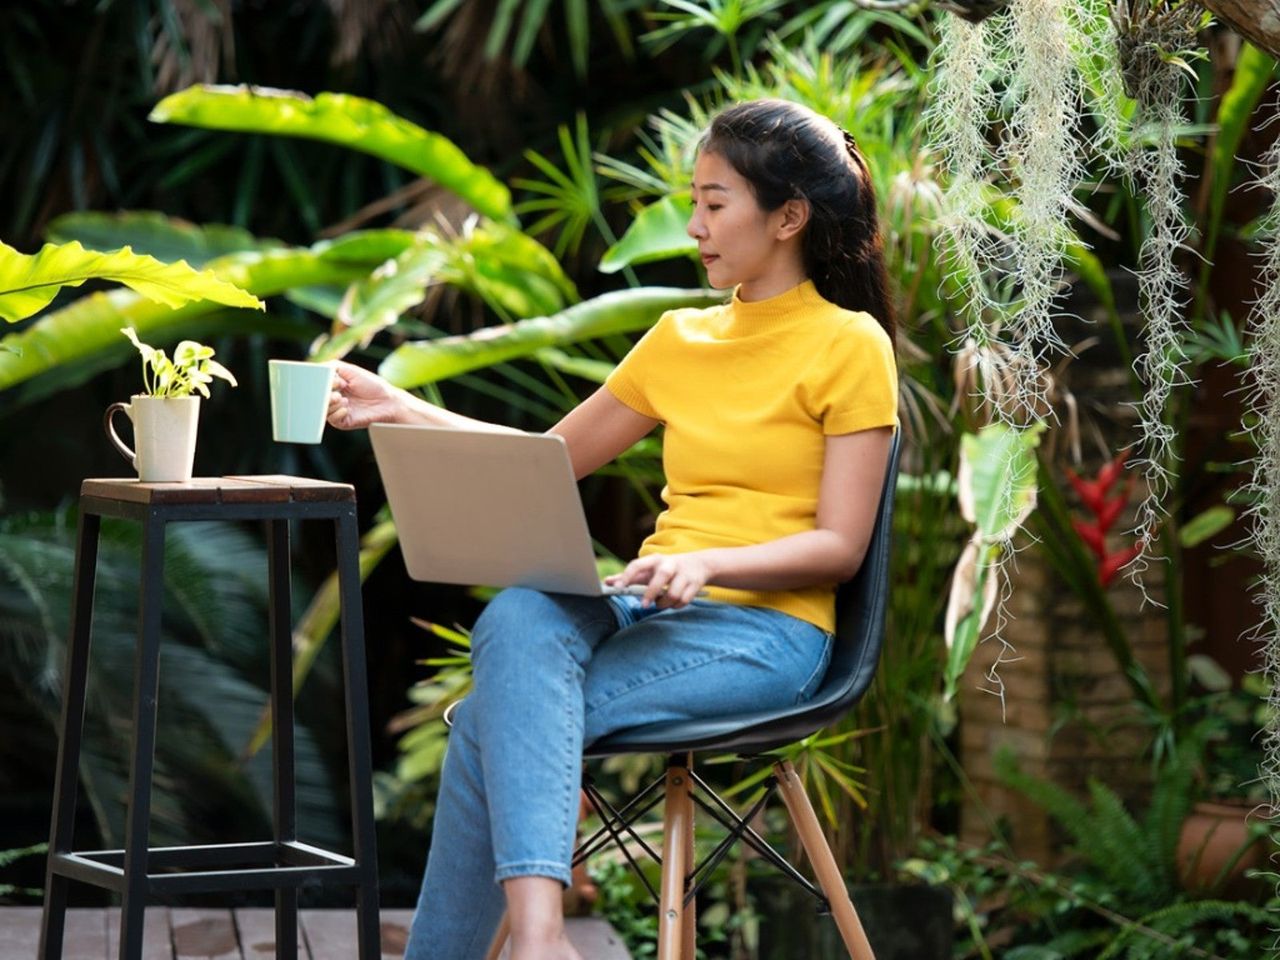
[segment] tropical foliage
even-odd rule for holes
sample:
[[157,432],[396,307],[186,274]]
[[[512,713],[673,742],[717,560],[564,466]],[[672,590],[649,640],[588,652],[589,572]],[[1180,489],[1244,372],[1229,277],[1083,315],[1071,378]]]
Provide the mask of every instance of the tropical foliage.
[[[837,121],[859,141],[881,201],[886,251],[901,317],[902,417],[909,448],[898,492],[890,637],[872,690],[847,721],[799,748],[842,863],[888,877],[933,826],[952,824],[965,774],[957,752],[957,704],[979,681],[965,670],[1010,572],[1001,564],[1024,517],[1059,575],[1083,600],[1166,759],[1186,733],[1188,631],[1178,610],[1178,558],[1207,525],[1187,510],[1189,373],[1243,352],[1242,329],[1211,296],[1209,258],[1252,239],[1228,223],[1252,116],[1274,72],[1270,57],[1245,46],[1214,110],[1179,100],[1189,71],[1207,91],[1209,67],[1186,36],[1147,63],[1160,76],[1126,92],[1108,0],[951,4],[972,18],[877,2],[495,0],[313,5],[250,12],[230,3],[71,4],[42,0],[0,10],[0,40],[18,108],[0,155],[0,181],[17,201],[0,215],[0,314],[15,325],[0,343],[0,458],[26,465],[33,445],[58,443],[48,421],[98,408],[137,377],[121,327],[162,350],[189,340],[212,343],[242,384],[213,398],[239,427],[209,463],[358,479],[366,524],[359,565],[388,638],[377,677],[401,752],[377,780],[387,828],[429,828],[431,785],[446,741],[440,712],[468,683],[464,628],[475,600],[405,599],[394,577],[395,526],[380,505],[362,438],[334,435],[313,451],[281,451],[258,436],[267,356],[351,357],[434,402],[540,430],[600,383],[638,334],[666,308],[711,303],[685,230],[694,148],[709,116],[725,102],[758,95],[798,99]],[[1090,290],[1121,357],[1147,356],[1131,387],[1147,425],[1146,462],[1167,475],[1160,516],[1141,525],[1171,566],[1166,582],[1174,688],[1166,693],[1140,666],[1059,488],[1074,421],[1059,376],[1061,313],[1072,285]],[[161,672],[187,735],[160,743],[160,766],[176,787],[157,808],[161,830],[182,834],[238,805],[263,817],[265,713],[252,627],[264,581],[246,531],[220,530],[172,550],[173,664]],[[17,737],[0,758],[21,770],[51,737],[70,565],[69,482],[24,483],[25,468],[1,473],[14,501],[44,509],[0,520],[0,683]],[[104,731],[84,760],[94,814],[104,839],[120,829],[107,798],[119,790],[121,658],[129,643],[128,590],[116,589],[103,612],[96,718]],[[643,517],[658,510],[658,440],[646,440],[583,489],[619,552],[633,548]],[[1106,871],[1090,891],[1113,885],[1132,921],[1110,955],[1142,956],[1142,928],[1184,939],[1215,919],[1255,923],[1250,912],[1213,904],[1162,914],[1176,894],[1149,895]],[[337,623],[336,578],[304,549],[310,592],[297,618],[295,680],[307,703],[332,681],[324,643]],[[1077,824],[1104,822],[1116,850],[1146,866],[1176,811],[1164,792],[1161,818],[1133,819],[1099,786],[1090,807],[1054,807]],[[304,794],[324,832],[334,832],[325,716],[306,716]],[[1063,907],[1019,957],[1097,955],[1099,923]],[[1143,303],[1168,322],[1143,347],[1124,333],[1116,266],[1144,271]],[[109,526],[103,583],[126,587],[134,567],[129,531]],[[1261,350],[1256,446],[1268,452],[1272,379]],[[1261,459],[1254,498],[1264,545],[1274,465]],[[1204,203],[1187,203],[1179,179],[1204,156]],[[52,458],[78,478],[91,448]],[[1253,324],[1258,343],[1270,343],[1268,316],[1270,296]],[[1191,4],[1125,4],[1130,14],[1176,6],[1187,20]],[[52,65],[71,63],[75,92],[63,91]],[[1197,245],[1204,267],[1179,261],[1179,244]],[[635,767],[617,766],[604,776],[627,781]]]

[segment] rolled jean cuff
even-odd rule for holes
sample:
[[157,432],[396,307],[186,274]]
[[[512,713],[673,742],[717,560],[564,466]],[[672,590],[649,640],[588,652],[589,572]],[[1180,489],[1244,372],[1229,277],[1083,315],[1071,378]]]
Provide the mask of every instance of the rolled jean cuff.
[[547,861],[523,861],[498,866],[495,873],[495,883],[500,884],[505,880],[521,877],[534,876],[547,878],[556,880],[566,887],[571,885],[571,870],[562,863]]

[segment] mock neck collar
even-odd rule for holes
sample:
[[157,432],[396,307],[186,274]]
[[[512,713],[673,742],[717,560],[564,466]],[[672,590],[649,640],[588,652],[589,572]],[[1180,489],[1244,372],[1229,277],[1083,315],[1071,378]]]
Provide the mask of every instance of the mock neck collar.
[[826,303],[817,290],[812,280],[807,280],[777,295],[762,300],[742,301],[736,287],[728,305],[733,328],[740,333],[762,332],[789,324],[807,311]]

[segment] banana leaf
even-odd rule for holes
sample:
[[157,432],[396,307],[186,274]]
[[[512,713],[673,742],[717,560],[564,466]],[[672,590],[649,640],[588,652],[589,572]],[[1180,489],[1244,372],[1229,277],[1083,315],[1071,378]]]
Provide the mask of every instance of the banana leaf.
[[555,348],[544,348],[535,352],[533,356],[538,361],[560,372],[568,374],[590,382],[602,384],[615,367],[613,363],[582,356],[575,356]]
[[316,347],[312,356],[322,360],[343,356],[358,344],[368,344],[376,333],[396,322],[403,313],[422,302],[430,285],[445,282],[476,294],[504,318],[552,314],[578,298],[576,288],[553,255],[541,243],[504,223],[487,222],[452,237],[428,230],[418,235],[414,245],[348,289],[332,315],[341,322],[335,333]]
[[[153,343],[165,342],[170,330],[192,331],[195,320],[217,317],[224,308],[206,299],[174,308],[146,300],[132,291],[118,290],[86,296],[41,318],[26,329],[0,339],[0,392],[68,364],[85,363],[118,346],[120,327],[133,326],[143,340]],[[375,267],[413,244],[414,235],[407,231],[379,230],[319,243],[309,248],[290,248],[231,254],[208,263],[207,272],[255,296],[269,297],[294,287],[334,283],[347,284],[366,275]]]
[[221,224],[198,225],[150,211],[128,211],[109,213],[88,211],[64,214],[51,222],[46,232],[46,240],[57,243],[79,242],[88,249],[106,251],[128,246],[136,253],[149,255],[167,263],[183,260],[195,267],[200,267],[212,259],[235,252],[282,247],[281,241],[258,238],[243,228]]
[[248,86],[196,85],[162,99],[148,117],[155,122],[184,124],[201,128],[300,137],[333,143],[373,155],[429,178],[460,197],[482,214],[496,220],[513,221],[509,189],[484,168],[473,163],[452,141],[398,116],[376,101],[339,93],[319,93],[313,98],[299,92]]
[[529,355],[545,347],[558,347],[584,340],[648,328],[664,311],[684,307],[703,307],[721,302],[723,297],[708,291],[655,287],[645,287],[612,292],[572,306],[552,316],[533,318],[497,327],[486,327],[472,334],[401,345],[378,368],[381,375],[398,386],[412,388]]
[[697,243],[685,232],[692,213],[692,202],[688,195],[667,196],[643,208],[637,215],[620,240],[605,252],[598,266],[601,272],[609,274],[617,272],[630,265],[667,259],[679,256],[697,254]]
[[323,361],[343,357],[357,346],[367,345],[378,332],[394,324],[402,314],[421,303],[429,286],[437,280],[446,258],[445,252],[435,247],[412,247],[396,258],[387,261],[369,276],[358,281],[350,287],[337,305],[335,333],[321,340],[311,353],[313,360]]
[[47,306],[63,286],[79,286],[87,280],[98,279],[123,283],[150,300],[172,309],[196,301],[264,309],[259,299],[209,271],[197,271],[182,261],[166,264],[150,256],[135,254],[128,246],[110,253],[87,250],[78,241],[65,244],[46,244],[36,255],[26,255],[0,242],[0,317],[11,323],[27,318]]
[[1042,423],[1020,432],[998,423],[962,437],[958,487],[961,514],[976,528],[957,565],[948,604],[944,629],[948,653],[944,679],[944,701],[954,698],[959,679],[969,663],[986,622],[996,602],[998,589],[996,568],[1006,544],[1036,505],[1037,463],[1034,453],[1045,427]]
[[443,281],[470,291],[479,296],[504,318],[525,318],[551,314],[579,299],[578,291],[552,252],[533,238],[508,224],[491,222],[471,228],[459,237],[448,241],[437,239],[448,256],[440,277]]

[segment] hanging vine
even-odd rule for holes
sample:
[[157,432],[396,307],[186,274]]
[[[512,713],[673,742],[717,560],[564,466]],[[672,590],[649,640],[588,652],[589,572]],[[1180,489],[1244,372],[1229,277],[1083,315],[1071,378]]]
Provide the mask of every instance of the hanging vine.
[[[1080,40],[1075,0],[1012,0],[1004,10],[986,18],[998,5],[990,4],[965,20],[946,18],[940,25],[928,127],[933,148],[947,173],[943,230],[950,291],[964,326],[964,342],[957,358],[957,381],[972,383],[981,395],[978,423],[998,421],[1018,435],[1038,428],[1048,415],[1048,358],[1064,348],[1055,327],[1067,248],[1076,238],[1069,219],[1082,166],[1076,132],[1082,96],[1076,59],[1087,45]],[[1006,563],[1012,555],[1016,524],[1003,529],[989,552],[994,624],[987,638],[1001,643],[996,667],[1012,652],[1002,635],[1010,589]],[[1012,181],[1013,203],[999,201],[992,182]],[[994,667],[986,679],[997,694],[1004,688]],[[1012,488],[997,493],[1007,511]]]
[[1073,0],[1014,0],[1010,5],[1008,42],[1012,47],[1010,85],[1016,100],[1001,156],[1015,180],[1017,214],[1013,227],[1013,262],[1020,288],[1020,301],[1008,320],[1011,340],[1022,372],[1009,414],[1019,423],[1040,421],[1046,414],[1045,379],[1037,374],[1049,357],[1066,349],[1055,329],[1056,304],[1061,293],[1066,249],[1076,237],[1069,220],[1074,191],[1084,169],[1076,136],[1081,98],[1073,56],[1075,25],[1072,15]]
[[[996,238],[987,220],[989,202],[986,193],[994,155],[987,138],[988,119],[996,109],[996,95],[993,85],[995,52],[990,21],[972,22],[955,16],[941,19],[929,107],[925,120],[935,152],[947,171],[941,227],[949,282],[958,304],[966,339],[981,349],[989,346],[992,339],[987,322],[997,306],[987,282],[996,262]],[[991,372],[981,378],[987,383]]]
[[1125,171],[1133,187],[1142,190],[1151,224],[1140,250],[1138,278],[1146,341],[1144,353],[1134,362],[1145,391],[1138,407],[1140,419],[1140,455],[1132,462],[1146,480],[1146,494],[1137,509],[1134,533],[1139,552],[1129,567],[1131,578],[1140,586],[1155,532],[1165,517],[1174,477],[1176,432],[1169,415],[1169,399],[1174,388],[1189,383],[1183,344],[1188,325],[1185,309],[1188,278],[1176,259],[1189,231],[1182,207],[1183,168],[1177,152],[1176,132],[1183,123],[1182,94],[1190,69],[1184,52],[1196,49],[1204,12],[1188,0],[1153,5],[1150,0],[1117,0],[1115,12],[1121,67],[1126,93],[1138,103],[1137,125],[1150,134],[1139,137],[1129,153]]
[[1251,336],[1250,414],[1245,423],[1257,450],[1251,484],[1252,504],[1250,514],[1254,544],[1264,564],[1265,574],[1255,599],[1264,612],[1257,633],[1264,674],[1270,690],[1270,716],[1262,733],[1263,761],[1259,771],[1268,791],[1272,818],[1280,811],[1280,642],[1276,641],[1280,628],[1280,507],[1277,503],[1280,493],[1280,139],[1267,152],[1259,185],[1271,191],[1272,206],[1264,218],[1258,235],[1264,246],[1263,278],[1265,285],[1248,323]]

